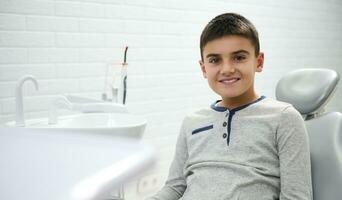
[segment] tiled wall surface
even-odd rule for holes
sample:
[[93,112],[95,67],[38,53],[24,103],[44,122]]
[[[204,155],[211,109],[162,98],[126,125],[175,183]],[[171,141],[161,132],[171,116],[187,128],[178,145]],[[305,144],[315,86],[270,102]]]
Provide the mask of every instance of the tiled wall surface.
[[[273,97],[276,83],[283,74],[294,69],[309,67],[322,67],[334,69],[342,73],[342,11],[342,2],[338,0],[289,0],[281,1],[263,0],[259,1],[247,0],[226,1],[222,0],[95,0],[0,0],[0,124],[13,119],[15,110],[14,92],[16,80],[26,74],[33,74],[38,80],[41,89],[36,92],[32,84],[26,84],[24,88],[24,102],[26,118],[42,117],[47,116],[47,110],[52,99],[58,94],[69,93],[93,97],[100,99],[104,86],[105,71],[107,64],[122,62],[124,45],[128,45],[128,89],[127,104],[131,112],[143,115],[148,119],[148,125],[143,141],[158,148],[158,161],[156,166],[147,171],[145,175],[157,176],[160,188],[167,175],[168,168],[173,156],[174,146],[180,123],[184,115],[199,107],[208,105],[217,98],[209,89],[199,70],[199,36],[202,29],[211,18],[223,12],[237,12],[243,14],[253,22],[259,31],[262,50],[265,54],[266,61],[263,73],[257,74],[256,87],[260,94]],[[156,191],[158,187],[141,193],[137,189],[137,179],[126,185],[126,199],[141,199]],[[342,95],[342,89],[338,89],[327,110],[342,110],[342,104],[338,102]]]

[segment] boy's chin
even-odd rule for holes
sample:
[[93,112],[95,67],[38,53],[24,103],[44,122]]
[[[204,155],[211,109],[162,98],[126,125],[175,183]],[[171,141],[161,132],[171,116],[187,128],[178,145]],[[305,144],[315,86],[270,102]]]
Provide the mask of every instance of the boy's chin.
[[230,94],[224,93],[218,93],[219,97],[220,95],[222,99],[233,99],[238,98],[243,94],[236,93],[238,94],[234,93],[228,93]]
[[232,95],[228,96],[222,96],[220,97],[224,100],[225,99],[236,99],[240,97],[239,95]]

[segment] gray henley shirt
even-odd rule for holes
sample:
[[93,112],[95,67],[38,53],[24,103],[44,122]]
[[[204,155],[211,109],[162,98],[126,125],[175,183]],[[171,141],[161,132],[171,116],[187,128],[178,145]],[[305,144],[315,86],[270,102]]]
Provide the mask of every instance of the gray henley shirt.
[[186,117],[183,121],[177,142],[175,155],[169,171],[169,175],[164,187],[155,195],[147,200],[269,200],[312,200],[311,174],[309,142],[303,119],[299,112],[290,104],[262,96],[254,102],[230,110],[216,105],[217,101],[208,108],[202,109]]

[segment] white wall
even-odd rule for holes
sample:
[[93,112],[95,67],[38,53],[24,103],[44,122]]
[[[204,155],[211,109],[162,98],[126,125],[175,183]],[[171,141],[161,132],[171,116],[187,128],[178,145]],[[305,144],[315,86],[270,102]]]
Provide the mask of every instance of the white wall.
[[[31,74],[37,77],[41,89],[36,92],[31,84],[25,85],[25,109],[27,118],[46,116],[49,103],[55,94],[71,93],[100,98],[103,88],[105,68],[107,63],[122,62],[124,44],[129,45],[128,56],[128,105],[131,112],[144,115],[148,120],[148,126],[144,137],[144,141],[155,146],[158,150],[159,161],[155,167],[146,172],[145,176],[157,176],[160,188],[167,175],[168,167],[171,161],[180,123],[185,114],[199,107],[209,105],[216,97],[209,89],[199,70],[199,36],[202,29],[211,18],[224,12],[237,12],[243,14],[253,22],[259,31],[262,49],[265,53],[266,62],[262,73],[257,75],[257,87],[259,94],[274,97],[275,84],[283,74],[294,69],[306,67],[324,67],[334,69],[342,73],[342,25],[339,21],[342,17],[342,2],[338,0],[289,0],[283,1],[263,0],[259,1],[249,0],[237,0],[233,1],[217,0],[151,0],[147,1],[131,0],[0,0],[0,123],[14,119],[14,90],[16,79],[25,74]],[[137,181],[133,181],[126,186],[126,199],[140,199],[154,192],[158,187],[143,193],[137,193]],[[342,111],[342,105],[336,101],[342,97],[342,92],[340,88],[327,109]]]

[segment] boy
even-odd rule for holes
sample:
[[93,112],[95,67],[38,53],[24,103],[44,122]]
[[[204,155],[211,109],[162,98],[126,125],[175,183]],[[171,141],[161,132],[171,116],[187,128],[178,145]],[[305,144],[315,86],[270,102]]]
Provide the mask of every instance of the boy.
[[308,138],[303,119],[300,114],[292,105],[263,96],[258,96],[254,89],[254,78],[255,72],[261,72],[263,68],[264,54],[259,51],[259,43],[258,34],[251,22],[239,14],[231,13],[226,13],[213,18],[202,32],[200,44],[201,54],[200,66],[204,76],[208,81],[210,88],[222,97],[208,108],[202,109],[186,117],[183,122],[176,148],[175,156],[170,168],[169,176],[164,187],[154,196],[148,199],[151,200],[248,200],[312,200],[310,156]]

